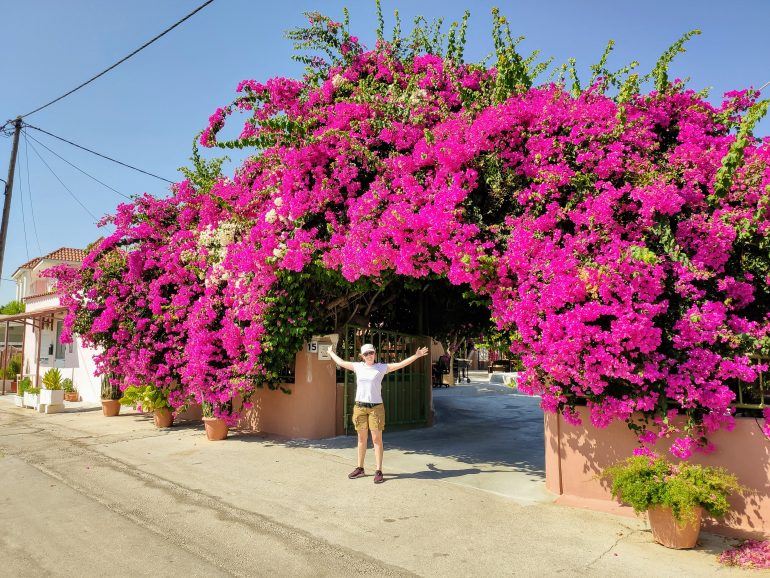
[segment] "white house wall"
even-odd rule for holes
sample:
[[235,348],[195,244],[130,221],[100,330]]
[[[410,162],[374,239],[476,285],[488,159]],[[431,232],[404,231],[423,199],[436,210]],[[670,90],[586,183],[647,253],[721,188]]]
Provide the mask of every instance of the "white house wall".
[[[59,368],[63,378],[71,378],[83,401],[98,403],[101,398],[100,377],[95,375],[95,364],[93,358],[98,352],[83,346],[81,339],[76,336],[73,343],[64,345],[64,359],[55,359],[56,319],[52,328],[43,329],[40,353],[40,376],[41,380],[46,371],[53,367]],[[29,325],[25,332],[25,351],[24,374],[30,376],[34,383],[37,373],[36,361],[37,357],[37,345],[36,334]],[[26,303],[26,311],[30,313],[41,310],[61,306],[57,295],[45,295],[28,299]]]
[[[93,358],[97,352],[82,345],[81,339],[77,337],[72,344],[66,345],[65,360],[69,369],[63,370],[64,376],[71,378],[83,401],[94,402],[99,402],[101,398],[101,378],[95,375],[96,368]],[[74,352],[70,353],[70,345]]]

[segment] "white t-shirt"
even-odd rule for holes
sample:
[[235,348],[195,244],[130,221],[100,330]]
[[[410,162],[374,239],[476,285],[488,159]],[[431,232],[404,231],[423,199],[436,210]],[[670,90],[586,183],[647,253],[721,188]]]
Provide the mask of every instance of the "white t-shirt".
[[383,402],[381,394],[381,388],[382,380],[387,371],[387,364],[381,363],[376,363],[370,366],[363,362],[354,362],[353,366],[356,377],[357,384],[355,401],[358,402],[379,404]]

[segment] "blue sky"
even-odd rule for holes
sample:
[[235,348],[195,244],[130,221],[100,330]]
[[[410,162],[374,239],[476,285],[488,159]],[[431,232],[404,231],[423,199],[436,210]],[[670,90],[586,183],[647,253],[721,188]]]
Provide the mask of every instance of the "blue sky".
[[[246,78],[261,80],[277,75],[300,77],[302,67],[290,59],[292,49],[282,32],[305,22],[301,13],[315,9],[341,19],[343,5],[350,7],[352,31],[366,44],[373,45],[376,23],[373,0],[341,2],[218,0],[126,63],[75,94],[24,120],[32,124],[173,181],[189,157],[192,139],[216,107],[231,102],[237,82]],[[560,63],[574,56],[584,71],[600,57],[608,38],[617,42],[610,64],[617,68],[635,59],[648,71],[662,51],[683,33],[696,27],[702,30],[672,67],[672,76],[689,77],[693,89],[712,88],[712,99],[717,103],[725,90],[760,86],[770,80],[770,53],[765,28],[770,19],[770,2],[762,1],[566,1],[383,1],[387,29],[393,24],[392,11],[399,8],[406,29],[416,14],[448,21],[460,19],[466,7],[471,11],[466,58],[478,60],[491,51],[491,8],[496,5],[510,20],[514,33],[526,36],[523,50],[540,49]],[[119,59],[196,7],[202,0],[135,0],[123,3],[94,0],[30,0],[4,3],[0,63],[4,81],[0,93],[0,121],[25,113],[62,94]],[[29,147],[29,184],[27,178],[27,147],[22,139],[2,278],[6,279],[29,257],[39,256],[62,246],[83,247],[101,234],[92,217],[73,199]],[[145,192],[166,195],[167,185],[31,131],[31,135],[80,168],[126,195]],[[95,216],[111,212],[122,198],[69,166],[30,140],[57,175]],[[0,177],[5,178],[12,140],[0,138]],[[14,283],[0,281],[0,304],[14,298]],[[757,133],[770,134],[770,121],[764,119]]]

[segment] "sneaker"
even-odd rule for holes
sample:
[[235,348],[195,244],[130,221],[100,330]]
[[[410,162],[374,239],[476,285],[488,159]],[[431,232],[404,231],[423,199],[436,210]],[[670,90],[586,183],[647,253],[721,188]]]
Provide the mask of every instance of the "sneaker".
[[360,477],[365,476],[365,473],[364,468],[360,467],[356,467],[348,476],[350,479],[354,479]]
[[377,484],[382,483],[384,482],[384,478],[383,474],[381,470],[376,470],[374,478],[374,483]]

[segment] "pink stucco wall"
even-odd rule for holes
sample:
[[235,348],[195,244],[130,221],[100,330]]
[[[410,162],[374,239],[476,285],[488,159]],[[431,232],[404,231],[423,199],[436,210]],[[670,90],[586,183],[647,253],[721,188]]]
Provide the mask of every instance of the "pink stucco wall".
[[335,364],[330,360],[319,360],[317,354],[303,350],[296,355],[295,383],[285,387],[292,392],[287,394],[280,390],[260,389],[251,397],[252,408],[244,410],[238,427],[241,431],[268,433],[298,439],[319,439],[333,437],[339,433],[337,425],[340,421]]
[[[557,503],[573,506],[610,511],[624,515],[632,515],[630,508],[619,507],[611,496],[606,482],[598,481],[597,476],[605,467],[629,456],[637,445],[634,434],[622,423],[615,423],[603,430],[591,427],[586,408],[577,408],[583,419],[583,426],[568,425],[560,416],[545,414],[545,448],[546,486],[548,490],[559,495]],[[691,461],[711,466],[721,466],[734,473],[749,491],[745,496],[732,496],[731,501],[735,510],[723,520],[708,519],[704,524],[705,529],[730,536],[764,539],[770,537],[770,441],[762,432],[759,420],[751,418],[736,418],[736,428],[732,432],[721,431],[710,437],[718,449],[709,455],[695,455]],[[667,449],[661,444],[662,452]]]

